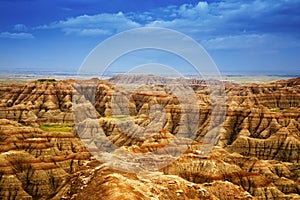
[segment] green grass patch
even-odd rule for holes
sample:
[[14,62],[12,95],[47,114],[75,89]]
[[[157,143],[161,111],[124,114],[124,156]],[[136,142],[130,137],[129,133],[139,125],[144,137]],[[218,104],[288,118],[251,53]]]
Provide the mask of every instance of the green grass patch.
[[52,82],[56,82],[56,80],[51,78],[46,78],[42,79],[39,79],[35,81],[38,82],[47,82],[45,83]]
[[284,110],[284,108],[271,108],[270,111],[273,112],[279,112]]
[[106,116],[106,118],[111,118],[120,120],[124,120],[129,119],[129,116],[125,115],[121,115],[119,116]]
[[74,124],[70,123],[59,123],[57,124],[41,124],[39,128],[45,131],[52,132],[71,132],[74,126]]

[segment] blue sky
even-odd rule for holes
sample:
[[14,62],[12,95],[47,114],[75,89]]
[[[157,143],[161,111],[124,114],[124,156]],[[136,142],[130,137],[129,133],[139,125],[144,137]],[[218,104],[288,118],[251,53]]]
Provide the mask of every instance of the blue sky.
[[21,70],[22,71],[76,71],[91,50],[102,41],[119,32],[140,27],[162,27],[177,30],[191,37],[201,44],[209,53],[221,71],[226,72],[279,72],[300,73],[300,0],[249,0],[244,1],[230,0],[195,1],[171,0],[88,0],[54,0],[50,1],[40,0],[1,0],[0,5],[0,68],[2,72]]

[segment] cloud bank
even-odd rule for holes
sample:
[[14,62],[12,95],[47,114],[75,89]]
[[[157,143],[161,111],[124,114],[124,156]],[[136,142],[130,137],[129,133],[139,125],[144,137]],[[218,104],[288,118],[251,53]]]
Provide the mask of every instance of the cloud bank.
[[35,37],[30,33],[20,32],[16,33],[6,32],[1,32],[0,34],[0,38],[18,39],[32,39]]
[[74,34],[80,36],[92,36],[111,35],[128,29],[140,27],[141,25],[129,19],[121,12],[117,13],[109,14],[111,13],[105,13],[94,15],[83,15],[75,17],[70,18],[49,24],[50,25],[44,25],[37,28],[39,29],[59,29],[67,35]]
[[[292,40],[299,40],[298,34],[300,31],[300,5],[298,0],[277,0],[279,1],[267,0],[242,1],[232,0],[226,0],[224,1],[201,1],[195,4],[184,4],[177,6],[168,6],[140,13],[134,12],[124,13],[120,12],[116,13],[104,13],[93,15],[83,15],[53,22],[45,25],[39,26],[38,29],[59,29],[66,35],[89,36],[110,36],[122,31],[134,28],[151,26],[169,28],[177,30],[191,36],[211,49],[242,48],[248,48],[257,45],[264,45],[268,42],[275,43],[280,43],[282,47],[293,44]],[[278,41],[281,38],[285,38],[286,42]]]

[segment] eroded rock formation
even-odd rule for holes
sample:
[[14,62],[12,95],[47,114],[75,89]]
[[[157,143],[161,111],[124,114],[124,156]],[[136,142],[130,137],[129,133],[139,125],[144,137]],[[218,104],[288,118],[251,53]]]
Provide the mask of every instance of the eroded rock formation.
[[[211,91],[217,95],[222,92],[211,90],[202,80],[171,80],[153,77],[142,78],[138,76],[127,77],[117,76],[108,82],[95,79],[87,81],[57,81],[50,79],[40,80],[21,85],[0,85],[0,199],[149,199],[300,199],[300,78],[286,80],[260,85],[254,84],[245,86],[224,82],[226,97],[226,112],[222,117],[222,108],[213,113],[214,101],[211,97]],[[113,150],[105,155],[110,159],[123,164],[111,146],[113,145],[123,152],[132,154],[123,165],[136,164],[131,166],[139,174],[129,173],[114,169],[108,164],[93,160],[91,150],[99,149]],[[143,171],[138,153],[146,156],[146,152],[166,154],[170,157],[156,157],[147,161],[150,166],[169,159],[173,161],[161,168],[159,172],[147,172]],[[75,123],[75,128],[71,131],[46,131],[39,128],[42,124]],[[189,87],[179,85],[184,92],[192,88],[192,93],[184,93],[186,100],[182,101],[176,95],[176,88],[163,86],[165,83],[182,82]],[[132,84],[132,82],[145,85],[132,90],[121,84]],[[197,101],[191,106],[189,99],[193,99],[194,94]],[[205,145],[209,150],[207,155],[203,153]],[[179,135],[188,140],[175,140]],[[215,139],[215,144],[205,144]],[[170,159],[180,154],[177,160]],[[211,82],[212,86],[221,82]],[[215,135],[220,131],[220,136]]]

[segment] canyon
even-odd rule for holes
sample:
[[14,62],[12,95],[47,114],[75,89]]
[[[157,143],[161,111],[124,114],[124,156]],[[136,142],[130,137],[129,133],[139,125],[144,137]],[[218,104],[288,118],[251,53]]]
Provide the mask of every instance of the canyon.
[[[184,79],[169,79],[151,76],[142,76],[120,75],[107,80],[94,79],[77,81],[69,80],[42,79],[22,84],[0,84],[0,199],[164,199],[256,199],[260,200],[275,199],[300,199],[300,77],[263,84],[252,84],[242,85],[227,81]],[[221,85],[224,91],[212,90],[209,86]],[[222,97],[221,106],[216,108],[215,101]],[[217,99],[212,99],[213,94]],[[179,89],[182,93],[176,93]]]

